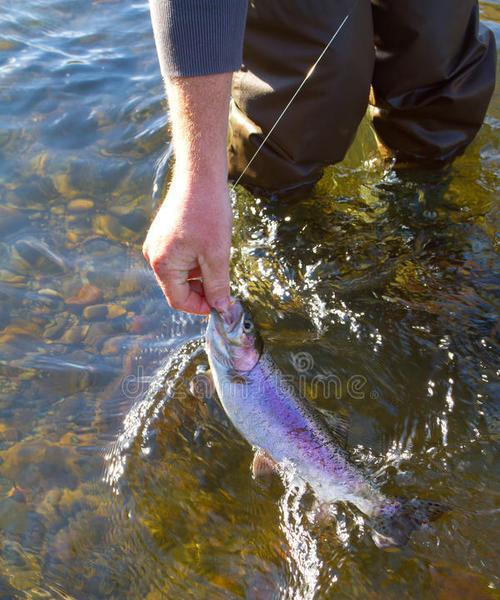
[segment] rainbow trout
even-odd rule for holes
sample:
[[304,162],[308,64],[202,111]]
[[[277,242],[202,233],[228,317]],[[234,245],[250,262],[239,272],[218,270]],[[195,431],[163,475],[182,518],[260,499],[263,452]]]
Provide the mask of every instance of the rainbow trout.
[[332,430],[323,416],[292,388],[264,347],[249,311],[236,299],[226,314],[222,315],[213,309],[209,319],[206,336],[206,348],[214,384],[223,408],[238,431],[256,450],[252,469],[256,476],[281,468],[290,469],[311,487],[321,506],[344,500],[353,504],[369,517],[374,541],[378,547],[387,548],[406,544],[413,530],[435,519],[448,509],[439,503],[414,499],[406,500],[386,497],[349,458],[349,454],[342,441],[346,432],[342,426]]

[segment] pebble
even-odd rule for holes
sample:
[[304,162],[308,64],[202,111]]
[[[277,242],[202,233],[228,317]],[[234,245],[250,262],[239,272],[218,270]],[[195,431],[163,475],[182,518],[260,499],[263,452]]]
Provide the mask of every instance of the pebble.
[[116,290],[116,296],[121,297],[138,294],[140,292],[145,288],[141,283],[140,279],[131,272],[125,272],[120,280],[119,284]]
[[2,335],[19,336],[38,336],[41,330],[40,326],[32,320],[18,320],[16,319],[9,324],[4,330]]
[[55,313],[60,307],[62,303],[62,296],[58,292],[49,289],[39,290],[37,300],[40,305],[45,307],[49,307]]
[[60,195],[64,196],[66,198],[70,197],[74,197],[77,193],[71,186],[70,179],[68,174],[59,174],[54,176],[53,176],[52,180],[56,188]]
[[148,224],[150,219],[147,213],[142,209],[138,208],[128,213],[118,217],[121,224],[131,230],[135,232],[140,232],[144,230]]
[[121,353],[125,351],[130,340],[129,336],[114,336],[116,337],[109,338],[105,341],[102,347],[101,352],[102,355],[113,355]]
[[109,212],[115,216],[118,217],[128,214],[134,211],[137,206],[137,201],[129,202],[128,204],[124,204],[122,198],[118,198],[118,204],[109,206]]
[[94,202],[89,199],[76,199],[69,202],[68,206],[68,210],[72,212],[85,212],[92,209],[94,206]]
[[78,158],[70,163],[69,171],[70,185],[74,190],[80,190],[79,196],[83,193],[93,195],[100,195],[108,193],[126,177],[130,167],[129,163],[125,161],[121,162],[117,160],[111,163],[99,159],[89,160]]
[[78,241],[80,236],[79,235],[77,232],[73,231],[69,231],[66,233],[66,237],[69,243],[74,244]]
[[87,284],[81,287],[76,295],[66,298],[66,304],[73,305],[85,306],[98,303],[103,299],[103,294],[101,290],[97,287],[91,284]]
[[31,237],[22,239],[15,243],[14,248],[13,257],[14,259],[14,252],[32,269],[42,269],[51,272],[59,272],[64,271],[66,266],[64,261],[60,256],[50,249],[48,245],[44,242]]
[[69,317],[68,313],[63,313],[56,316],[53,321],[50,322],[45,329],[44,333],[44,337],[52,340],[58,338],[66,329],[69,321]]
[[92,320],[97,321],[106,319],[114,319],[118,317],[122,316],[126,314],[126,309],[121,306],[117,304],[112,304],[108,305],[104,304],[98,304],[94,305],[88,306],[83,310],[83,317],[88,320]]
[[26,503],[27,499],[28,490],[24,488],[17,486],[14,482],[14,484],[8,492],[7,497],[11,498],[20,503]]
[[85,344],[92,348],[96,348],[100,343],[105,341],[108,337],[114,333],[114,325],[110,322],[105,322],[101,321],[91,323],[87,334],[85,340]]
[[106,319],[108,314],[108,308],[106,304],[94,304],[96,305],[91,305],[84,308],[83,313],[83,317],[87,320],[92,320],[97,321]]
[[16,284],[21,284],[26,281],[26,277],[23,275],[17,274],[5,269],[0,269],[0,281],[3,282],[15,285]]
[[130,238],[131,232],[128,228],[124,227],[119,223],[118,219],[110,215],[96,215],[93,219],[92,223],[94,232],[107,238],[117,240],[126,240]]
[[62,297],[60,293],[50,288],[44,288],[37,291],[41,295],[45,295],[50,296],[61,299]]
[[119,305],[115,304],[110,304],[112,305],[108,305],[108,319],[112,319],[125,315],[127,312],[125,308]]
[[13,191],[8,193],[7,196],[10,202],[17,206],[29,209],[38,209],[43,196],[39,188],[35,185],[31,183],[23,183],[20,185],[15,187]]
[[81,342],[86,336],[88,332],[89,326],[87,325],[82,326],[76,325],[66,331],[60,340],[62,343],[69,344],[77,344]]

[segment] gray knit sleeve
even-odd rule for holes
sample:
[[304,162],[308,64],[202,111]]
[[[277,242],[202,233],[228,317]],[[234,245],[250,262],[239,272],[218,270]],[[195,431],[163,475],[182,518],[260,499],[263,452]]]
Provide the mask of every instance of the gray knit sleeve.
[[151,15],[157,50],[163,76],[191,76],[212,74],[239,70],[241,64],[243,40],[248,0],[150,0]]

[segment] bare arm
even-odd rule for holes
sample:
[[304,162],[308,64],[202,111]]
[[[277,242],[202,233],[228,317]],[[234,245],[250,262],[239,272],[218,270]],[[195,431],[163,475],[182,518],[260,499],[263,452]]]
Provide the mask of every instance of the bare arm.
[[150,228],[143,246],[143,250],[170,305],[174,308],[194,313],[206,314],[212,305],[223,311],[229,301],[229,263],[231,240],[232,217],[227,186],[227,124],[232,73],[222,73],[213,75],[190,77],[168,77],[166,81],[175,156],[175,165],[172,179],[167,195]]

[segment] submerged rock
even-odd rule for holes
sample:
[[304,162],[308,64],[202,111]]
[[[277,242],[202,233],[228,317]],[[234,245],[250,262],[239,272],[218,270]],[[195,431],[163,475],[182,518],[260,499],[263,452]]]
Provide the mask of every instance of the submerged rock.
[[96,305],[91,305],[84,308],[83,313],[83,317],[88,320],[103,320],[107,318],[108,312],[108,306],[105,304],[94,304]]
[[53,320],[49,322],[44,331],[44,337],[53,340],[59,338],[63,333],[67,329],[71,322],[71,315],[68,313],[63,313],[56,316]]
[[50,288],[43,288],[38,291],[39,296],[40,295],[44,295],[60,299],[62,299],[62,297],[60,293]]
[[81,237],[81,233],[78,231],[71,230],[66,232],[66,238],[69,243],[73,245],[77,243]]
[[98,321],[107,319],[111,320],[117,318],[126,314],[127,312],[125,308],[117,304],[98,304],[87,306],[83,311],[83,317],[88,320]]
[[117,218],[110,215],[96,215],[93,219],[92,223],[94,232],[97,234],[113,240],[129,240],[132,236],[132,231],[120,224]]
[[108,321],[91,322],[88,332],[86,336],[85,341],[86,346],[93,348],[97,348],[100,344],[104,343],[107,338],[115,332],[115,328],[113,323]]
[[[42,440],[35,440],[31,439],[16,443],[6,450],[0,453],[3,462],[0,466],[0,475],[16,482],[18,486],[29,488],[48,489],[55,487],[67,487],[74,488],[82,479],[83,472],[79,462],[81,457],[76,450],[70,447],[60,447],[59,445]],[[16,506],[23,506],[11,498],[7,499]],[[12,508],[13,504],[8,504]]]
[[58,192],[52,181],[48,178],[36,175],[17,186],[8,194],[8,198],[17,206],[21,206],[24,210],[28,209],[37,210],[43,209],[44,203],[48,200],[52,200],[58,196]]
[[127,312],[125,308],[117,304],[110,304],[112,305],[108,305],[108,317],[109,319],[113,319],[117,318],[126,314]]
[[64,333],[64,334],[60,339],[61,342],[67,344],[77,344],[84,340],[87,334],[89,327],[87,324],[82,326],[78,325],[74,325]]
[[82,194],[88,194],[92,196],[99,196],[111,192],[126,176],[129,170],[130,166],[126,161],[120,162],[116,160],[110,161],[103,160],[102,157],[94,160],[77,159],[71,162],[69,169],[69,175],[71,187]]
[[149,222],[149,215],[142,209],[138,208],[130,212],[119,216],[118,218],[121,224],[131,230],[138,233],[143,231],[147,226]]
[[94,206],[94,202],[89,199],[76,199],[68,202],[68,211],[73,212],[79,213],[84,212],[91,210]]
[[11,285],[16,285],[18,286],[26,282],[26,276],[11,271],[6,269],[0,269],[0,282],[8,283]]
[[73,198],[78,195],[78,191],[73,188],[68,174],[61,173],[53,176],[52,180],[59,194],[65,198]]
[[22,272],[36,272],[40,271],[47,272],[63,272],[66,268],[65,260],[57,254],[44,242],[35,238],[23,238],[15,243],[12,255],[12,260],[17,271]]
[[109,338],[105,341],[101,349],[101,355],[112,355],[119,354],[126,351],[127,347],[130,342],[130,337],[125,335]]
[[66,298],[66,304],[71,305],[81,306],[85,306],[98,303],[102,300],[103,294],[101,290],[97,287],[91,284],[87,284],[82,286],[76,295]]

